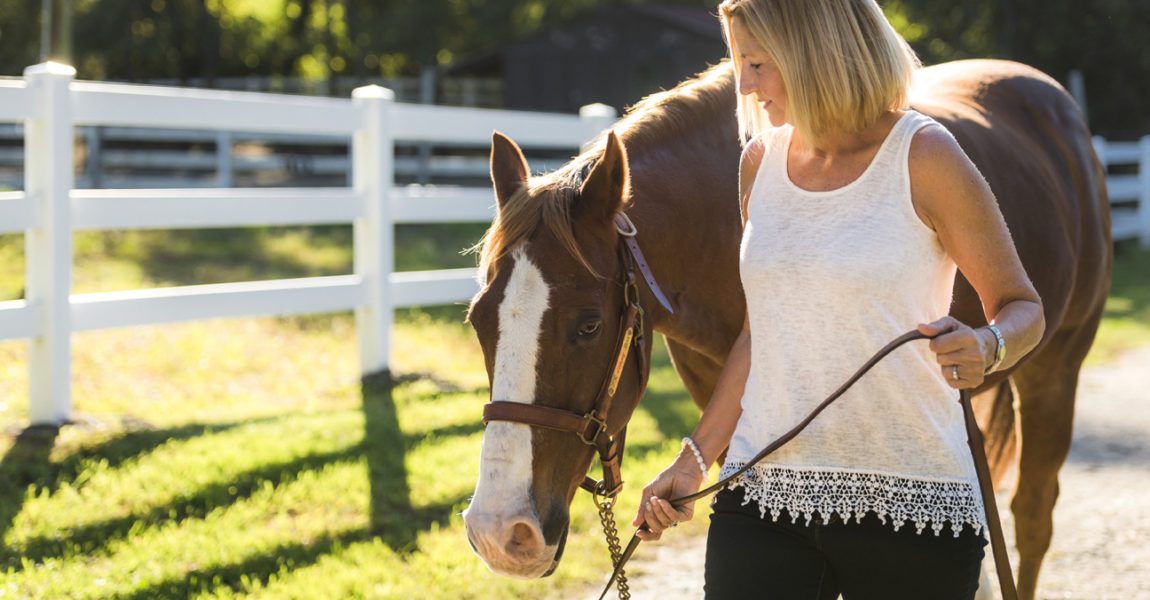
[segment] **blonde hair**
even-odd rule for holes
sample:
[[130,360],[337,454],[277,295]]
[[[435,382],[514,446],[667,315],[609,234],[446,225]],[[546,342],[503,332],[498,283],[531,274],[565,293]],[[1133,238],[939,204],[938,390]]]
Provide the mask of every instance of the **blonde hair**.
[[[831,131],[857,132],[871,124],[887,111],[906,108],[909,88],[915,71],[920,65],[918,58],[906,42],[892,27],[875,0],[724,0],[719,8],[725,36],[738,77],[742,66],[734,46],[731,30],[732,19],[740,19],[777,65],[787,93],[787,114],[795,129],[804,136],[816,139]],[[754,99],[738,95],[738,118],[741,132],[747,140],[770,126],[765,111]]]

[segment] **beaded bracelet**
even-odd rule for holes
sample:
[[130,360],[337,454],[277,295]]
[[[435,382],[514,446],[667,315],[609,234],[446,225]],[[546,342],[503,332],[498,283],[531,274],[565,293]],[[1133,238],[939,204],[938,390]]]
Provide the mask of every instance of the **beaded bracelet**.
[[703,481],[706,482],[708,478],[708,470],[705,462],[698,448],[692,438],[688,437],[684,437],[682,440],[682,446],[690,449],[695,457],[703,476]]

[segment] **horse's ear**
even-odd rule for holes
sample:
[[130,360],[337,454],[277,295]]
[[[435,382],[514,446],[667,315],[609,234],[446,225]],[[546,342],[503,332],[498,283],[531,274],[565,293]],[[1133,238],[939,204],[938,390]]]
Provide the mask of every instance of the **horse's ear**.
[[612,130],[608,135],[602,156],[588,175],[580,190],[579,211],[601,222],[611,223],[615,215],[622,207],[627,198],[628,176],[627,158],[623,146]]
[[498,206],[501,210],[505,202],[520,188],[526,185],[528,180],[528,168],[525,158],[516,143],[502,133],[495,131],[493,133],[490,160],[490,172],[495,190]]

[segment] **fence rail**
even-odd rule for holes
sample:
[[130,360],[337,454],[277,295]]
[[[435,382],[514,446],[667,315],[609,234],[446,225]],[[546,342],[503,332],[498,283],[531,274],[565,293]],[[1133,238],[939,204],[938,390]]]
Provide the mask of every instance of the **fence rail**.
[[[359,203],[353,194],[333,188],[317,193],[315,188],[269,192],[263,197],[246,197],[242,202],[230,191],[242,174],[282,173],[289,182],[345,183],[352,179],[349,136],[179,129],[93,126],[80,128],[86,166],[76,174],[74,186],[83,189],[72,196],[89,198],[94,207],[85,212],[102,216],[104,207],[123,206],[130,227],[163,227],[165,222],[185,223],[185,227],[224,226],[211,218],[221,213],[211,206],[234,203],[249,206],[251,217],[235,225],[320,224],[344,222]],[[1150,246],[1150,135],[1136,141],[1116,141],[1094,138],[1096,153],[1112,173],[1107,177],[1112,206],[1113,234],[1116,240],[1138,239],[1145,246]],[[475,137],[446,140],[443,132],[431,132],[426,140],[396,139],[396,148],[407,148],[407,155],[393,155],[393,172],[397,181],[446,182],[475,182],[487,180],[487,157],[478,155],[463,141]],[[487,189],[448,187],[441,188],[393,185],[392,208],[397,222],[437,222],[457,210],[470,210],[489,195]],[[0,127],[0,158],[0,186],[23,187],[23,148],[10,142],[24,140],[22,127]],[[27,208],[7,201],[18,197],[0,192],[0,233],[23,230]],[[567,159],[535,156],[530,163],[541,172],[559,168]],[[485,110],[466,117],[498,126],[506,112]],[[428,195],[439,194],[441,210],[411,214]],[[281,150],[245,155],[234,150],[240,144],[270,145]],[[418,155],[411,151],[416,143],[429,143],[436,142],[437,153]],[[301,200],[285,206],[277,204],[280,195],[311,198],[310,208]],[[438,109],[419,118],[441,121],[440,115],[461,110]],[[157,141],[185,147],[169,149],[140,147]],[[111,195],[91,188],[117,188]],[[264,210],[274,205],[285,210],[277,212]],[[414,118],[420,111],[408,110],[406,116]],[[271,220],[261,223],[262,215],[270,215]],[[197,206],[210,207],[205,215]],[[108,228],[104,224],[86,229]],[[160,188],[181,188],[175,192]],[[412,132],[399,131],[409,138]],[[103,148],[112,143],[117,149]]]
[[[20,123],[23,192],[0,192],[0,233],[26,233],[26,299],[0,302],[0,339],[29,339],[29,418],[33,423],[62,422],[71,412],[71,334],[77,331],[223,317],[299,314],[355,310],[362,373],[369,374],[389,369],[393,312],[396,307],[446,303],[470,297],[477,289],[474,268],[394,273],[393,227],[396,223],[485,222],[493,218],[490,187],[396,186],[394,148],[397,142],[429,143],[444,142],[481,147],[488,145],[492,129],[499,129],[536,148],[578,148],[614,122],[614,110],[596,104],[578,116],[477,109],[454,109],[397,103],[388,89],[372,86],[356,89],[351,99],[308,98],[255,93],[209,91],[75,81],[72,67],[49,63],[28,68],[22,80],[0,80],[0,121]],[[228,227],[335,223],[353,224],[354,268],[348,275],[85,294],[71,293],[74,230]],[[348,185],[342,187],[238,189],[76,189],[74,140],[78,126],[208,130],[282,136],[337,136],[348,148]]]
[[[1108,174],[1107,183],[1112,209],[1112,227],[1114,240],[1138,239],[1142,247],[1150,247],[1150,136],[1144,136],[1139,141],[1127,142],[1109,141],[1099,137],[1094,138],[1095,149],[1107,172],[1119,170],[1119,174]],[[1136,174],[1129,173],[1135,166]]]

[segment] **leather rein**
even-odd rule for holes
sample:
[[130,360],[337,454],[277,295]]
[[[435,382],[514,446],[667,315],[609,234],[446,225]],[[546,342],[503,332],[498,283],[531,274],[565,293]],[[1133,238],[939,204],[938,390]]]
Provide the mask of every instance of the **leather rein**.
[[[1012,574],[994,494],[994,489],[984,448],[982,435],[973,413],[970,389],[961,389],[960,398],[969,445],[976,470],[981,495],[983,500],[1000,589],[1004,600],[1019,600]],[[838,399],[877,363],[897,348],[909,342],[931,337],[912,329],[891,341],[870,358],[844,383],[810,412],[802,421],[764,448],[736,472],[695,493],[670,500],[670,504],[676,508],[720,490],[802,432],[817,416]],[[615,569],[599,599],[605,597],[616,577],[630,558],[641,541],[636,532],[615,564]],[[637,529],[648,530],[648,523],[644,521]]]
[[[622,488],[621,463],[626,432],[625,424],[616,438],[608,432],[607,417],[632,345],[638,349],[639,395],[641,399],[647,382],[648,366],[642,354],[645,345],[644,312],[640,304],[636,272],[637,267],[654,296],[669,313],[675,312],[657,284],[635,239],[638,231],[625,213],[617,213],[615,223],[621,240],[624,269],[625,304],[611,367],[591,410],[585,413],[537,405],[493,400],[484,406],[483,422],[507,421],[576,435],[582,442],[597,449],[602,467],[603,479],[597,481],[587,475],[580,486],[597,496],[609,499],[612,504]],[[1000,587],[1004,600],[1018,600],[1003,536],[981,432],[974,417],[969,390],[962,389],[960,397],[970,448],[975,465],[985,510]],[[885,356],[906,343],[929,337],[913,329],[893,340],[877,352],[845,382],[793,428],[768,445],[736,472],[693,494],[670,500],[671,505],[676,508],[704,497],[721,489],[795,437]],[[629,598],[623,580],[624,567],[641,541],[636,531],[624,551],[618,552],[617,543],[611,548],[614,570],[601,595],[602,600],[615,582],[620,579],[620,596]],[[645,520],[638,529],[647,530],[648,526]]]

